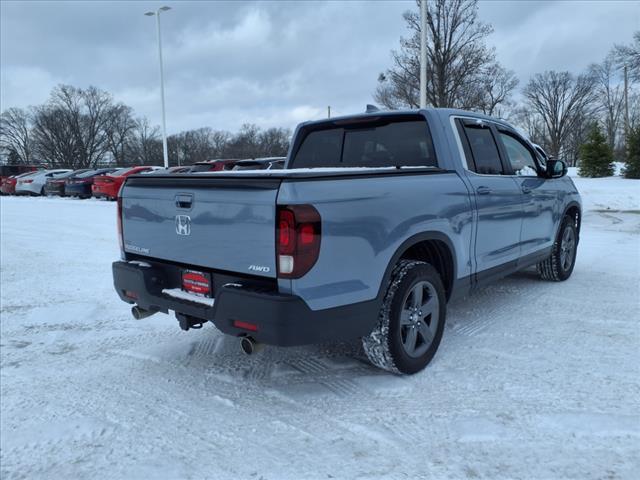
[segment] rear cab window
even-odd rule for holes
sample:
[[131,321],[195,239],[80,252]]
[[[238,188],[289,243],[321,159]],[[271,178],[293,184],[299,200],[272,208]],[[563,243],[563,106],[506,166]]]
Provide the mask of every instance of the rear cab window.
[[310,126],[296,150],[289,168],[348,167],[401,167],[405,166],[424,167],[438,167],[432,140],[427,121],[421,115],[366,117]]

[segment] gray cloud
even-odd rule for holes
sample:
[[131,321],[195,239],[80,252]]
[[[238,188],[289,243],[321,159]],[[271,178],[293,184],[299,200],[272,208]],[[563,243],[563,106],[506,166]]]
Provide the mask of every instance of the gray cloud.
[[[300,121],[324,116],[328,104],[337,115],[360,111],[371,101],[378,73],[389,66],[391,48],[397,48],[399,38],[406,32],[401,15],[404,10],[415,7],[414,1],[353,2],[167,2],[173,9],[162,16],[169,132],[206,125],[216,128],[234,130],[247,121],[261,125],[293,127]],[[112,92],[117,99],[133,106],[138,114],[148,116],[152,122],[160,122],[157,56],[154,19],[141,15],[161,2],[106,2],[1,2],[0,7],[0,64],[2,108],[40,103],[46,99],[52,87],[61,82],[82,86],[91,84]],[[523,85],[531,74],[548,69],[582,71],[589,63],[601,60],[614,43],[629,43],[634,30],[640,29],[640,9],[632,2],[524,2],[481,1],[480,19],[493,24],[495,32],[490,39],[502,64],[516,71]]]

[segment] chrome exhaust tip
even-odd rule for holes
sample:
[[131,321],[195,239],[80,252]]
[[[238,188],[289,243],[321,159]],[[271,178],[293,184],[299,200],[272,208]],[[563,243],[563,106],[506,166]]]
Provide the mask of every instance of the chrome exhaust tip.
[[131,311],[132,315],[136,320],[140,320],[148,317],[158,312],[150,310],[147,310],[142,308],[136,305],[132,307]]
[[261,350],[263,346],[262,344],[257,342],[251,337],[246,336],[241,338],[240,343],[241,350],[247,355],[251,355]]

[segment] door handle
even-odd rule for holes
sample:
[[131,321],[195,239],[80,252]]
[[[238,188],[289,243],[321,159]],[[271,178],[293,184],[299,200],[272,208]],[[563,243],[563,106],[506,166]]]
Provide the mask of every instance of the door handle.
[[528,194],[531,193],[532,189],[530,187],[522,185],[521,189],[524,194]]
[[476,189],[477,194],[482,195],[486,195],[490,193],[491,193],[491,189],[489,187],[485,186],[481,186]]
[[192,205],[193,199],[193,195],[187,194],[180,194],[176,195],[175,200],[176,207],[183,209],[190,209]]

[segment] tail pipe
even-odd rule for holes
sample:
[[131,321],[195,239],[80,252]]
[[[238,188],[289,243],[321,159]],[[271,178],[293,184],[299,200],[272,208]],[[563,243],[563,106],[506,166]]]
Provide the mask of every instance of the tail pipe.
[[253,338],[248,336],[243,336],[245,337],[241,337],[240,342],[241,350],[247,355],[251,355],[259,351],[263,348],[263,344],[256,342]]
[[133,316],[136,320],[140,320],[148,317],[156,313],[157,313],[157,311],[151,310],[147,310],[142,308],[137,305],[136,305],[132,307],[131,312]]

